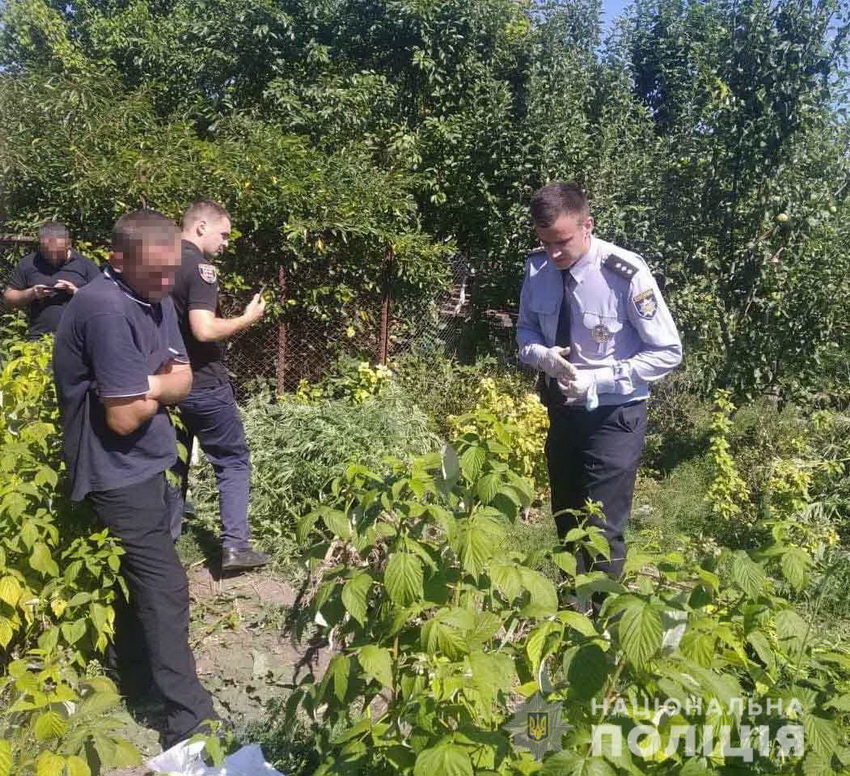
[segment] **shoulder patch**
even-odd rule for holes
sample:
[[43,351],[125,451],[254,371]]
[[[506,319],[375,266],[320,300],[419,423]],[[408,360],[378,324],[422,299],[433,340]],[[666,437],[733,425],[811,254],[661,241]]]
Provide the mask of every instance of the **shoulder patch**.
[[215,283],[217,280],[217,272],[214,265],[206,263],[198,263],[198,269],[200,276],[206,283],[211,284]]
[[658,309],[658,304],[654,290],[650,288],[640,293],[633,298],[633,302],[640,317],[650,321],[655,315]]
[[629,281],[638,273],[638,267],[616,255],[611,254],[602,262],[604,267],[615,274]]

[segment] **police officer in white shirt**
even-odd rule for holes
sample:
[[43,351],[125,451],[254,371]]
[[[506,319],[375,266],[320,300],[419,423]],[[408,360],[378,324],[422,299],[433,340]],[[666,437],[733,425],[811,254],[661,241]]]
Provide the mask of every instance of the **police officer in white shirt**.
[[550,423],[546,451],[552,495],[552,509],[561,541],[578,520],[562,510],[581,509],[588,500],[601,502],[606,521],[600,524],[611,547],[611,560],[578,556],[578,571],[601,570],[618,577],[622,571],[625,554],[624,531],[631,507],[636,474],[643,449],[649,384],[663,377],[681,362],[682,350],[679,334],[649,268],[639,256],[594,236],[587,198],[575,184],[553,183],[535,192],[530,207],[536,233],[542,245],[528,256],[522,290],[517,335],[520,360],[541,370],[541,396],[548,408]]

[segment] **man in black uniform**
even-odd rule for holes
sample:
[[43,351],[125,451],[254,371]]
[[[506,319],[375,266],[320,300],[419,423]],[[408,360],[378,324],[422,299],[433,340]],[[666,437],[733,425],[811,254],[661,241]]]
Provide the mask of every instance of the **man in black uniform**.
[[[230,216],[223,207],[213,201],[199,201],[190,206],[183,218],[182,262],[172,295],[194,375],[192,393],[180,403],[180,414],[186,428],[180,437],[187,451],[191,450],[192,440],[195,436],[214,469],[219,490],[223,571],[240,571],[265,565],[269,561],[265,555],[253,549],[248,519],[250,476],[250,458],[243,427],[228,374],[223,362],[224,350],[223,341],[257,322],[264,315],[265,303],[259,294],[255,295],[241,316],[221,318],[218,300],[218,275],[213,261],[227,247],[231,228]],[[180,497],[172,497],[172,535],[179,535],[188,478],[188,462],[181,462],[176,469],[182,481]]]
[[191,735],[207,720],[216,718],[210,697],[199,681],[188,640],[189,600],[187,576],[177,556],[170,533],[169,516],[165,500],[165,473],[176,461],[176,436],[165,407],[177,403],[189,393],[192,377],[169,293],[180,261],[180,233],[175,223],[153,210],[140,210],[121,217],[113,229],[111,263],[102,276],[81,289],[69,304],[58,329],[54,347],[54,367],[64,435],[64,447],[74,500],[89,499],[99,519],[122,544],[121,570],[130,592],[129,606],[117,606],[115,655],[124,695],[143,697],[153,681],[163,698],[167,719],[161,742],[166,749]]
[[57,329],[65,307],[77,290],[100,275],[100,270],[91,260],[72,250],[70,236],[66,225],[56,222],[47,222],[39,230],[39,250],[24,257],[14,269],[4,293],[4,302],[13,307],[26,307],[29,325],[29,339],[37,339],[46,334],[53,334]]

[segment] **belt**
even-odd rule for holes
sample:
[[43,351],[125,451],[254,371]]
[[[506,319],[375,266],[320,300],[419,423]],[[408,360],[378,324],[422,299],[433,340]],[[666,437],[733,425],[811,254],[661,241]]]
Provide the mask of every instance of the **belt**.
[[563,411],[587,413],[599,412],[605,409],[615,409],[635,406],[639,404],[645,404],[646,399],[636,399],[621,404],[613,405],[607,404],[598,406],[595,410],[588,410],[581,404],[559,404],[549,408],[553,411]]

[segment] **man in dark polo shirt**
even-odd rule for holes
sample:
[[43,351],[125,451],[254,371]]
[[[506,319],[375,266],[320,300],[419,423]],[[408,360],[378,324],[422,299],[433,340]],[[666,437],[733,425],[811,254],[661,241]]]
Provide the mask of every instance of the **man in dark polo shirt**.
[[121,217],[112,231],[112,261],[101,276],[79,291],[69,304],[57,331],[54,348],[54,367],[64,435],[64,447],[74,500],[89,499],[99,519],[123,545],[121,569],[130,593],[129,605],[116,607],[115,660],[125,695],[143,697],[153,681],[164,702],[167,719],[161,742],[166,749],[195,732],[207,720],[216,718],[210,697],[199,682],[188,641],[189,599],[187,578],[171,539],[165,496],[165,473],[176,461],[176,435],[165,408],[188,395],[192,378],[169,292],[180,261],[180,235],[176,224],[154,210],[140,210]]
[[9,306],[21,308],[26,307],[29,326],[29,339],[37,339],[46,334],[53,334],[57,329],[65,307],[78,290],[100,275],[100,270],[91,260],[72,250],[70,236],[66,225],[56,222],[47,222],[39,230],[39,250],[24,257],[13,270],[4,293],[4,300]]
[[[223,572],[240,571],[265,565],[269,561],[265,555],[253,549],[248,519],[250,476],[249,452],[233,389],[223,361],[225,352],[223,341],[256,323],[264,315],[265,303],[259,294],[255,295],[241,316],[223,319],[218,302],[218,276],[214,261],[228,245],[232,223],[226,210],[213,201],[199,201],[190,206],[183,218],[182,262],[172,295],[194,375],[192,393],[180,403],[180,414],[186,428],[180,437],[187,451],[191,450],[192,440],[195,436],[214,469],[219,492]],[[187,484],[188,462],[179,462],[177,471],[182,480],[182,493],[172,500],[172,534],[179,535]]]

